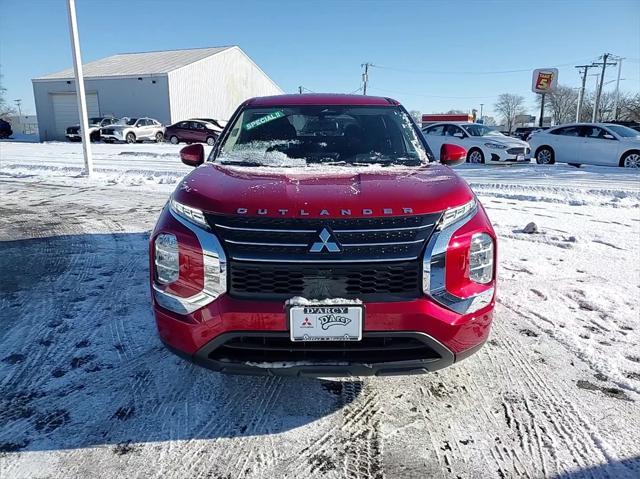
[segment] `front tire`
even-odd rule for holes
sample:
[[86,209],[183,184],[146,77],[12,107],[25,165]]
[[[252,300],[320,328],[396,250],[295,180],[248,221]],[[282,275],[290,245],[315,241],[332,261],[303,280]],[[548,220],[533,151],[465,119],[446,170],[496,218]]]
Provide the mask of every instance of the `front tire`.
[[484,154],[483,153],[480,149],[476,148],[472,148],[468,153],[467,158],[467,162],[469,163],[480,164],[484,164],[485,162]]
[[156,143],[160,143],[164,142],[164,134],[161,132],[157,132],[155,136],[155,139]]
[[552,148],[548,146],[541,146],[536,152],[535,156],[537,164],[545,164],[549,165],[555,163],[555,154]]
[[636,151],[632,151],[627,153],[621,158],[620,163],[620,167],[631,168],[636,168],[636,169],[640,168],[640,152]]
[[126,136],[126,143],[131,144],[135,143],[136,141],[136,139],[135,134],[130,132]]
[[211,137],[207,137],[206,141],[207,145],[212,146],[213,146],[215,142],[215,138]]
[[170,137],[170,143],[176,145],[179,143],[179,138],[176,136],[174,135]]

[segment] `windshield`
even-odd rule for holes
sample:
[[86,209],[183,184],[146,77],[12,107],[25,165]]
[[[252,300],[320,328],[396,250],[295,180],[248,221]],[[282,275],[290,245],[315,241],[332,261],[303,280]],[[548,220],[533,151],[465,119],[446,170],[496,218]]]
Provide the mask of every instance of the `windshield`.
[[619,125],[606,125],[610,130],[622,137],[631,138],[640,137],[640,132],[634,130],[625,126]]
[[466,125],[461,125],[464,130],[471,136],[479,137],[484,136],[504,136],[503,134],[486,126],[479,124],[470,124]]
[[428,161],[427,154],[408,115],[400,107],[334,106],[295,106],[289,107],[246,108],[236,119],[220,148],[216,161],[228,164],[241,164],[249,166],[301,166],[311,163],[352,164],[409,164],[418,165]]
[[104,118],[100,117],[93,117],[89,118],[89,124],[94,125],[99,124],[102,120]]

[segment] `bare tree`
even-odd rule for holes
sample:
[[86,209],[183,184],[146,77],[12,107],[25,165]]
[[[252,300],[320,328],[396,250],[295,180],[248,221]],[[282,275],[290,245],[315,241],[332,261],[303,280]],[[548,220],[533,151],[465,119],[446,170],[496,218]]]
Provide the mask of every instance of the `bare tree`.
[[[559,85],[558,86],[555,91],[545,94],[545,108],[548,108],[551,113],[553,122],[555,124],[567,123],[575,120],[576,110],[577,110],[578,92],[570,87]],[[540,106],[541,100],[541,95],[537,95],[536,101],[539,107]]]
[[10,116],[15,115],[16,111],[15,108],[11,107],[6,101],[5,96],[6,89],[2,85],[2,79],[3,75],[0,73],[0,118],[3,119]]
[[422,116],[420,111],[416,110],[410,110],[409,113],[410,115],[418,125],[420,125],[422,121]]
[[484,115],[483,118],[484,124],[487,126],[496,126],[496,122],[494,118],[495,117]]
[[494,106],[495,111],[501,115],[509,133],[511,133],[517,115],[525,114],[524,103],[524,97],[516,94],[504,93],[499,95],[498,99]]
[[618,118],[622,120],[640,122],[640,93],[636,93],[635,95],[627,94],[621,94],[619,105],[619,113]]

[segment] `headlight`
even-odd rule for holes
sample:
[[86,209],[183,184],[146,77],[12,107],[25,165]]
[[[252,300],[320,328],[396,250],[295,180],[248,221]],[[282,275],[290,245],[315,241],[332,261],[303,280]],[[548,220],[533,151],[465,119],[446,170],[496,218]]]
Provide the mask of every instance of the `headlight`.
[[472,237],[469,253],[469,278],[476,283],[485,284],[489,283],[493,280],[494,266],[494,248],[493,239],[487,233],[475,233]]
[[154,255],[155,259],[156,281],[160,284],[169,284],[175,282],[179,276],[179,252],[177,239],[175,235],[167,233],[162,233],[157,236],[155,240],[155,250]]
[[476,203],[475,198],[467,203],[458,207],[448,209],[445,211],[436,228],[437,230],[441,230],[445,228],[449,225],[466,216],[472,213],[476,208]]
[[499,143],[489,142],[485,143],[484,142],[484,146],[495,149],[506,149],[507,147],[508,146]]
[[187,206],[176,201],[172,198],[170,201],[170,207],[171,211],[180,216],[191,222],[203,227],[208,228],[208,224],[204,215],[202,211],[198,209]]

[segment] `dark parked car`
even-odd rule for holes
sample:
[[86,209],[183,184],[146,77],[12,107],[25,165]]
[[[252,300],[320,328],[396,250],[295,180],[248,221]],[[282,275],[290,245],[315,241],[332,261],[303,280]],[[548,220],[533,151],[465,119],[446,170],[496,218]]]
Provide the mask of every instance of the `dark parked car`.
[[612,120],[614,121],[609,121],[606,123],[622,125],[637,131],[640,131],[640,123],[635,121],[626,121]]
[[165,131],[165,138],[173,144],[177,144],[180,142],[193,143],[197,142],[206,143],[213,146],[221,131],[211,123],[203,120],[187,120],[181,121],[167,127]]
[[[117,122],[118,118],[108,117],[90,117],[88,120],[90,141],[99,141],[101,138],[101,128],[111,125]],[[70,141],[81,141],[80,129],[80,125],[76,125],[66,128],[66,138]]]
[[9,138],[13,133],[10,123],[4,120],[0,119],[0,139],[2,139]]
[[549,127],[541,127],[535,126],[537,127],[519,127],[514,131],[513,136],[518,138],[524,141],[527,141],[531,134],[535,131],[545,130]]

